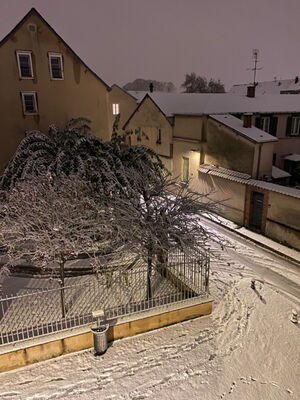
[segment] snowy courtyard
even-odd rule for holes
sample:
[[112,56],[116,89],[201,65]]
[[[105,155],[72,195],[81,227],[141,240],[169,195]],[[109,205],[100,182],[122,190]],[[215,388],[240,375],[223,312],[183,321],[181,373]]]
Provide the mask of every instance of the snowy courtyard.
[[[0,374],[0,399],[99,399],[103,400],[122,399],[188,399],[213,400],[220,399],[243,400],[271,400],[300,399],[300,324],[293,324],[290,320],[294,308],[300,313],[300,269],[298,264],[268,251],[247,240],[221,228],[217,228],[207,222],[209,228],[218,230],[219,235],[225,236],[232,246],[223,250],[216,244],[211,245],[214,255],[211,261],[210,292],[214,300],[213,315],[188,321],[144,334],[114,342],[103,356],[95,357],[92,349],[87,350],[8,372]],[[255,279],[255,291],[251,286],[251,279]]]

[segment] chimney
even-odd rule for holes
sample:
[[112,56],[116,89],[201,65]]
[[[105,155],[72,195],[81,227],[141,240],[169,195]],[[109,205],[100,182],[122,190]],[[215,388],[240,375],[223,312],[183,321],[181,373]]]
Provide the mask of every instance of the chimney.
[[250,113],[244,113],[243,116],[243,127],[248,128],[252,127],[251,126],[251,120],[252,114]]
[[247,97],[254,98],[255,96],[255,87],[254,85],[252,86],[248,86],[247,89]]
[[149,85],[149,88],[151,94],[153,91],[153,84],[152,81]]

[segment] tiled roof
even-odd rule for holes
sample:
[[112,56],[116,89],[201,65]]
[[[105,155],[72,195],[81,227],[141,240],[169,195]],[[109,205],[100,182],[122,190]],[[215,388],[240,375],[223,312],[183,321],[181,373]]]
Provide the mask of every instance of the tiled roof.
[[199,172],[226,179],[239,183],[256,187],[264,189],[300,199],[300,190],[293,188],[280,185],[264,181],[256,180],[252,179],[250,175],[245,174],[220,167],[218,167],[211,165],[202,165],[198,170]]

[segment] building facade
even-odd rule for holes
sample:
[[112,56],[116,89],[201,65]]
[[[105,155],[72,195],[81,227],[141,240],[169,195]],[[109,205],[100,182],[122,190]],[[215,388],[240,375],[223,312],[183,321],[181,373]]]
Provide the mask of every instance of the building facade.
[[0,149],[0,175],[15,152],[20,142],[24,137],[26,130],[39,130],[47,134],[50,123],[62,127],[72,118],[85,117],[92,121],[91,130],[96,136],[105,140],[109,139],[111,131],[111,112],[109,100],[109,86],[98,77],[75,53],[54,30],[35,9],[31,9],[28,13],[18,24],[0,43],[0,66],[1,94],[0,98],[1,116]]

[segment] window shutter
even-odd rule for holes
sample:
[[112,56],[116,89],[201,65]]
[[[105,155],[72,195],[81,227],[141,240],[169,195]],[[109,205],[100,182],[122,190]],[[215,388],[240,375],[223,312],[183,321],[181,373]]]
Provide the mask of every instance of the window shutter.
[[258,116],[255,120],[255,127],[259,128],[260,130],[261,124],[261,118],[259,117]]
[[278,117],[271,117],[270,124],[270,132],[269,132],[271,135],[276,136],[277,130]]
[[290,115],[287,119],[286,131],[286,135],[289,136],[291,134],[291,130],[292,118]]

